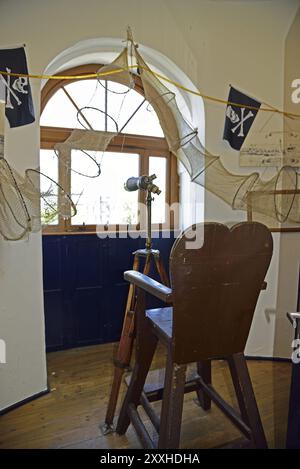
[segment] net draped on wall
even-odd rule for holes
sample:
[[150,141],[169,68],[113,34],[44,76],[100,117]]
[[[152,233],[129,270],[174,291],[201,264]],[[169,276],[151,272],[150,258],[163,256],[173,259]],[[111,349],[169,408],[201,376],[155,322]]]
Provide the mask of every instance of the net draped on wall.
[[[224,201],[234,210],[243,210],[254,216],[258,214],[266,220],[266,224],[279,226],[285,222],[296,227],[300,222],[300,205],[299,174],[296,167],[284,166],[268,181],[262,180],[258,172],[245,175],[232,174],[224,166],[220,157],[209,153],[202,145],[197,132],[184,118],[176,102],[176,94],[168,89],[151,70],[139,52],[137,46],[130,40],[130,50],[127,46],[112,63],[99,68],[99,79],[118,82],[132,89],[134,85],[134,76],[139,75],[146,98],[156,113],[170,150],[184,166],[193,182],[200,185]],[[4,158],[3,135],[0,141],[0,232],[5,239],[12,240],[22,239],[30,233],[41,229],[41,225],[59,215],[66,218],[76,215],[76,207],[71,197],[59,183],[37,169],[26,169],[24,177],[17,173]],[[55,148],[60,156],[75,148],[82,151],[87,157],[91,157],[88,152],[89,147],[104,152],[120,130],[110,132],[75,129],[64,143],[57,144]],[[41,219],[40,209],[41,199],[47,210],[47,219]],[[135,68],[128,66],[128,54],[135,59]],[[100,175],[101,169],[96,167],[95,177]],[[57,193],[60,203],[57,204]],[[0,119],[5,114],[3,110]]]
[[139,53],[135,50],[137,63],[140,70],[140,75],[147,100],[151,103],[158,116],[170,149],[184,165],[192,181],[205,187],[205,189],[216,195],[229,205],[234,210],[240,210],[251,211],[252,215],[256,213],[267,217],[273,226],[287,222],[294,224],[300,223],[300,193],[299,188],[300,176],[295,167],[283,166],[273,178],[268,181],[263,181],[257,172],[247,175],[239,175],[229,172],[224,166],[220,157],[210,154],[202,145],[196,131],[185,120],[177,106],[175,96],[151,71]]

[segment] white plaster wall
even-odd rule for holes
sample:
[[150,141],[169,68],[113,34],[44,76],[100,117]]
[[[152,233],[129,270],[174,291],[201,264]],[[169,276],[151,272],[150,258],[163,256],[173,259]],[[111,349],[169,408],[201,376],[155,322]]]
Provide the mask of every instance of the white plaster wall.
[[[6,345],[6,364],[0,364],[0,410],[4,409],[31,396],[39,393],[47,389],[47,382],[45,348],[42,282],[42,260],[41,237],[39,233],[30,236],[28,240],[13,242],[0,240],[0,338],[4,340]],[[37,167],[39,156],[39,130],[36,124],[16,129],[6,128],[5,137],[5,155],[9,162],[21,173],[28,167]],[[33,87],[34,100],[37,106],[39,99],[39,87],[37,83]]]
[[[285,75],[284,61],[285,55],[286,38],[300,1],[290,2],[265,1],[255,2],[228,2],[205,2],[205,8],[201,2],[201,21],[197,15],[189,15],[193,7],[191,2],[176,3],[176,20],[184,38],[195,56],[197,67],[197,87],[207,95],[227,98],[229,83],[255,97],[282,109],[284,107]],[[290,357],[291,331],[285,313],[291,307],[295,308],[296,284],[298,277],[295,273],[299,264],[299,237],[273,233],[274,253],[267,277],[268,287],[266,291],[261,291],[246,349],[246,354],[256,356],[267,356]],[[258,168],[243,168],[239,166],[238,153],[230,148],[227,142],[222,140],[224,124],[224,107],[217,104],[205,102],[205,144],[212,153],[221,155],[224,166],[231,172],[245,174],[255,171]],[[246,219],[245,213],[234,211],[215,196],[205,192],[205,219],[226,222],[240,221]],[[294,258],[291,249],[282,253],[280,249],[285,240],[288,244],[294,238]],[[271,169],[260,171],[263,178],[268,179],[275,171]],[[282,119],[273,118],[275,129],[283,129]],[[180,26],[180,21],[186,15],[189,19],[185,26]],[[297,43],[295,38],[294,52],[300,40],[299,34]],[[287,286],[280,283],[284,276]]]
[[[274,339],[274,355],[286,356],[290,356],[291,352],[291,340],[293,335],[293,331],[290,324],[286,321],[286,311],[296,311],[297,306],[298,286],[300,262],[300,233],[283,233],[280,238],[278,283],[276,317]],[[300,103],[292,103],[291,94],[293,90],[291,86],[292,80],[300,78],[300,56],[299,52],[300,38],[300,7],[288,32],[285,42],[284,73],[284,107],[286,111],[300,114]],[[284,130],[288,130],[291,128],[300,133],[300,120],[298,119],[293,121],[285,120],[284,125]],[[289,142],[289,135],[285,134],[287,145]]]
[[[29,66],[32,73],[41,73],[58,54],[82,40],[100,37],[122,38],[129,23],[132,27],[136,38],[139,42],[156,50],[168,57],[189,76],[195,86],[206,94],[226,98],[230,82],[280,107],[283,102],[283,67],[284,39],[298,4],[299,0],[282,0],[264,1],[154,0],[77,0],[1,0],[0,5],[0,46],[26,42]],[[8,345],[8,364],[0,367],[0,409],[41,390],[46,387],[42,293],[41,252],[41,235],[35,235],[26,243],[0,243],[1,272],[0,285],[1,298],[0,335],[5,335]],[[38,122],[26,128],[9,131],[7,137],[7,158],[20,170],[38,163]],[[223,154],[225,165],[231,170],[239,170],[237,156],[221,140],[224,121],[224,107],[209,103],[206,107],[206,144],[210,151]],[[248,353],[261,351],[260,355],[273,355],[274,326],[272,320],[266,324],[257,318],[251,336]],[[213,196],[207,196],[206,218],[226,220],[232,219],[234,215]],[[270,276],[272,287],[263,293],[258,313],[264,319],[264,309],[273,308],[276,276],[272,270]],[[39,107],[38,98],[39,83],[35,81],[34,90],[37,116]]]

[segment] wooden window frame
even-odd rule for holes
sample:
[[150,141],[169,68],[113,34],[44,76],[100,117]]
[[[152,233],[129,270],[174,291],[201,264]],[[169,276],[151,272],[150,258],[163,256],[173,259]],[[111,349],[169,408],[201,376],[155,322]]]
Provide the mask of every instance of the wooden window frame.
[[[165,138],[149,136],[122,133],[113,138],[106,150],[108,152],[113,152],[134,153],[139,155],[139,175],[148,174],[149,164],[149,157],[163,157],[167,159],[166,172],[166,198],[165,202],[170,206],[179,202],[179,179],[177,171],[177,159],[169,150]],[[71,135],[73,129],[69,128],[42,126],[40,128],[40,149],[54,150],[55,144],[62,143]],[[58,220],[58,224],[52,225],[45,225],[42,233],[49,234],[96,233],[96,225],[72,225],[70,219],[65,220],[59,215]],[[41,115],[48,102],[56,92],[64,86],[75,81],[81,81],[77,78],[68,80],[49,80],[43,88],[41,98]],[[66,70],[61,74],[68,75],[81,75],[97,72],[101,66],[100,64],[90,64]],[[66,191],[70,192],[71,173],[66,171],[66,166],[58,157],[58,165],[59,183],[63,186]],[[157,224],[152,225],[153,230],[172,230],[178,227],[176,220],[177,217],[171,211],[169,223]],[[103,231],[113,232],[124,231],[124,225],[107,225],[103,227]],[[143,95],[143,90],[139,77],[135,77],[135,90]],[[138,191],[138,201],[142,203],[145,199],[145,191]],[[97,229],[99,232],[99,225]]]

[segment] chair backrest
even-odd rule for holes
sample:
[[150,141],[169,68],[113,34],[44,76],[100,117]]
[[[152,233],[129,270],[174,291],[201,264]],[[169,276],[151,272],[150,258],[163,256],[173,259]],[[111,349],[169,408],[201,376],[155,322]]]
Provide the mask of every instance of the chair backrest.
[[[262,224],[254,222],[238,223],[231,228],[219,223],[207,223],[195,225],[187,229],[174,243],[170,256],[170,274],[173,293],[173,349],[175,361],[179,364],[193,362],[201,359],[225,356],[244,351],[257,301],[271,260],[273,249],[272,235],[267,227]],[[196,230],[198,234],[198,242],[192,250],[191,233]],[[199,233],[203,232],[203,245],[199,248]]]

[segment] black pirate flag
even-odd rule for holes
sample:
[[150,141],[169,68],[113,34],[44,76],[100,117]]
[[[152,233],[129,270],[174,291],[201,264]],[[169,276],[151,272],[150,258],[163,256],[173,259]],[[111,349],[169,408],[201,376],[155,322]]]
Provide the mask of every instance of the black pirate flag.
[[[3,74],[0,73],[0,99],[5,100],[5,114],[11,127],[17,127],[32,123],[35,119],[30,85],[28,77],[19,77]],[[0,71],[11,73],[28,74],[28,72],[25,51],[23,47],[10,49],[0,49]]]
[[[252,98],[251,98],[232,87],[230,87],[230,93],[229,91],[228,101],[239,104],[241,106],[234,106],[233,104],[229,104],[226,109],[226,115],[223,139],[228,141],[231,147],[239,151],[252,125],[260,107],[261,103]],[[247,106],[250,106],[258,109],[247,108]]]

